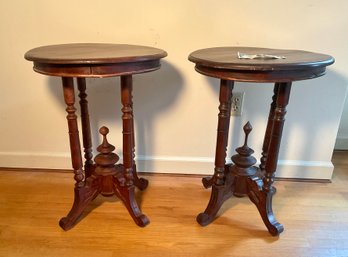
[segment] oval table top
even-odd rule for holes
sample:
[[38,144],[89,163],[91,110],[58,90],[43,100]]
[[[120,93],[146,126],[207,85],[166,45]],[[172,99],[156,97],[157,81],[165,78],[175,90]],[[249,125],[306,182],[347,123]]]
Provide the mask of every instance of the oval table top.
[[189,60],[196,63],[196,70],[201,73],[208,76],[231,80],[254,82],[282,82],[309,79],[321,76],[325,74],[326,66],[330,65],[334,62],[334,58],[328,55],[298,50],[288,50],[247,47],[216,47],[203,49],[192,52],[189,56]]
[[34,62],[34,70],[43,74],[56,76],[79,77],[105,77],[147,72],[158,69],[161,66],[159,60],[167,56],[165,51],[157,48],[144,46],[121,44],[89,43],[75,43],[71,44],[51,45],[35,48],[28,51],[25,55],[25,59]]

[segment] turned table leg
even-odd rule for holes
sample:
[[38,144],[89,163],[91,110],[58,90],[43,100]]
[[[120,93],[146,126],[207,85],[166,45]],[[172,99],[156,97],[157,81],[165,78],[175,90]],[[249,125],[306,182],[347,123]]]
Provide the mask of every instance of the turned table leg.
[[263,220],[270,233],[274,236],[279,235],[284,229],[282,225],[277,221],[273,213],[272,206],[272,198],[276,191],[275,187],[272,186],[277,168],[278,157],[285,117],[287,104],[288,105],[291,88],[291,82],[287,82],[283,83],[276,83],[274,93],[273,101],[270,113],[274,118],[270,117],[268,121],[267,129],[271,128],[268,134],[266,131],[266,137],[265,141],[270,140],[267,142],[268,146],[266,152],[267,153],[264,166],[264,175],[261,181],[249,179],[250,185],[249,197],[254,203],[256,205]]
[[267,159],[271,134],[272,132],[274,119],[274,115],[276,106],[276,98],[278,94],[279,88],[279,83],[275,83],[274,89],[274,93],[272,98],[272,102],[270,108],[267,125],[266,129],[262,148],[262,152],[260,162],[260,169],[263,175],[264,175],[265,171],[265,164]]
[[197,221],[200,225],[205,226],[212,222],[221,206],[224,201],[232,195],[232,190],[226,184],[225,177],[226,169],[228,169],[225,164],[227,146],[228,144],[228,138],[230,118],[231,106],[232,91],[234,86],[234,82],[227,80],[221,80],[220,87],[220,92],[219,99],[220,103],[219,108],[218,122],[216,151],[215,158],[215,164],[214,175],[211,179],[204,178],[203,183],[206,188],[212,186],[211,198],[205,211],[197,216]]
[[91,132],[89,116],[88,103],[87,99],[86,86],[86,79],[84,78],[77,78],[77,82],[79,93],[80,100],[81,116],[82,132],[83,140],[85,163],[84,167],[85,173],[85,177],[87,178],[92,174],[93,164],[92,142],[91,137]]
[[147,185],[147,181],[139,179],[136,173],[134,163],[134,123],[133,114],[132,91],[132,75],[126,76],[121,76],[121,101],[123,106],[122,110],[123,134],[123,162],[124,174],[126,181],[125,186],[121,187],[122,191],[121,194],[125,198],[124,202],[129,212],[136,223],[140,226],[146,226],[149,222],[148,218],[143,214],[141,212],[135,199],[135,186],[137,186],[141,189],[145,189]]
[[68,114],[67,117],[69,133],[69,137],[71,154],[72,165],[74,170],[76,185],[77,187],[81,187],[83,184],[84,177],[83,173],[83,169],[81,153],[81,148],[80,144],[78,126],[76,113],[75,102],[75,98],[73,78],[63,77],[62,80],[64,96],[64,99],[67,106],[66,110]]
[[291,87],[291,81],[286,83],[279,83],[279,88],[277,93],[276,91],[276,104],[274,112],[273,126],[272,131],[270,136],[270,140],[268,150],[268,154],[265,165],[265,171],[266,171],[264,179],[264,188],[268,189],[271,187],[274,180],[275,172],[277,167],[278,157],[281,140],[283,128],[285,120],[286,111],[286,107],[288,104],[290,95]]
[[84,187],[84,180],[82,158],[81,153],[81,149],[79,137],[78,125],[77,121],[76,110],[74,106],[75,102],[75,98],[73,78],[63,77],[62,79],[64,96],[65,102],[67,106],[66,110],[68,114],[67,117],[69,131],[69,135],[71,154],[71,158],[75,176],[74,175],[75,182],[76,180],[74,191],[74,202],[72,208],[66,217],[62,218],[59,223],[61,227],[65,230],[67,230],[73,227],[81,215],[83,211],[90,201],[94,199],[98,193],[96,189],[92,188],[88,188]]
[[138,177],[137,171],[134,159],[135,155],[135,138],[134,126],[133,103],[133,95],[132,97],[133,85],[132,76],[121,76],[121,96],[124,100],[125,104],[122,110],[124,110],[127,114],[125,120],[127,120],[126,124],[124,123],[128,132],[124,132],[130,134],[126,136],[127,144],[126,149],[131,153],[131,157],[127,157],[132,161],[132,172],[134,181],[134,185],[141,190],[145,190],[148,186],[148,182],[146,179]]

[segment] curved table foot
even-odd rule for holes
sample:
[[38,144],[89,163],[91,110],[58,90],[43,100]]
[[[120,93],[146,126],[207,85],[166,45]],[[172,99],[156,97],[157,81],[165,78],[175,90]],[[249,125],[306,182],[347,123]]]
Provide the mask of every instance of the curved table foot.
[[82,214],[84,210],[91,201],[96,198],[96,197],[99,193],[98,188],[88,187],[84,187],[86,186],[82,187],[75,187],[74,192],[74,202],[72,208],[66,217],[64,217],[59,221],[59,225],[60,225],[62,229],[66,231],[72,228],[76,223]]
[[233,195],[234,187],[233,182],[234,184],[234,176],[230,172],[230,165],[225,165],[224,172],[225,179],[223,185],[216,185],[215,182],[214,176],[210,177],[202,178],[202,182],[205,188],[213,187],[212,188],[210,199],[205,211],[197,216],[196,220],[201,226],[205,226],[211,223],[215,218],[217,214],[223,203]]
[[144,227],[150,223],[149,219],[141,212],[137,202],[136,203],[135,194],[135,189],[134,185],[128,186],[125,185],[121,186],[116,186],[118,184],[115,184],[115,190],[117,196],[122,200],[128,211],[131,216],[136,224],[141,227]]
[[214,219],[216,215],[224,201],[225,188],[224,184],[223,186],[219,186],[213,185],[210,200],[206,209],[204,212],[199,214],[196,219],[197,221],[201,226],[205,226],[211,223]]
[[256,206],[260,214],[265,225],[272,236],[277,236],[284,231],[283,225],[279,223],[276,219],[272,209],[272,198],[276,191],[275,187],[271,187],[268,191],[262,187],[262,180],[258,178],[256,179],[249,178],[248,181],[249,186],[249,190],[248,195],[250,199]]

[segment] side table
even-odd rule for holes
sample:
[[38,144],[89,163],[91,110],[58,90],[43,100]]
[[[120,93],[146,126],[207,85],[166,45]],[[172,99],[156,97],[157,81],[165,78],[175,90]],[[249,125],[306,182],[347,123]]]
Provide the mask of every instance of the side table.
[[[167,53],[160,49],[142,46],[118,44],[64,44],[46,46],[35,48],[25,53],[25,59],[33,62],[35,71],[45,75],[62,77],[63,90],[67,114],[72,164],[75,176],[74,201],[72,208],[66,217],[62,218],[59,223],[64,230],[68,230],[74,226],[89,203],[100,194],[107,196],[115,195],[122,200],[136,224],[140,226],[146,226],[149,222],[148,218],[141,212],[135,198],[135,187],[143,190],[148,186],[148,181],[137,176],[135,160],[135,152],[132,92],[132,75],[156,70],[160,68],[160,59],[165,57]],[[99,153],[93,160],[91,134],[86,87],[86,78],[95,77],[99,78],[121,76],[121,91],[123,134],[123,164],[116,164],[119,158],[113,151],[115,147],[108,142],[106,137],[109,131],[107,127],[102,127],[99,131],[103,137],[103,142],[97,149]],[[74,78],[76,78],[80,101],[82,132],[85,162],[82,161],[77,118],[75,106]]]
[[[218,125],[214,176],[207,178],[203,178],[203,184],[205,188],[212,187],[211,198],[204,212],[197,215],[197,221],[200,225],[205,226],[212,222],[224,201],[233,195],[240,197],[247,195],[256,206],[270,234],[274,236],[279,235],[283,230],[283,226],[276,220],[272,210],[272,198],[276,191],[273,185],[275,174],[277,167],[278,155],[287,106],[289,99],[292,82],[295,81],[315,78],[325,74],[326,67],[334,62],[334,58],[328,55],[321,54],[304,51],[243,47],[218,47],[198,50],[189,55],[189,60],[195,63],[195,70],[204,75],[221,79],[220,87]],[[252,155],[253,151],[247,144],[248,136],[252,129],[250,122],[244,126],[245,138],[244,145],[236,149],[237,154],[231,157],[233,164],[226,164],[226,150],[228,143],[228,137],[230,118],[232,92],[235,81],[248,82],[262,82],[275,83],[272,101],[262,149],[261,165],[255,168],[256,159]]]

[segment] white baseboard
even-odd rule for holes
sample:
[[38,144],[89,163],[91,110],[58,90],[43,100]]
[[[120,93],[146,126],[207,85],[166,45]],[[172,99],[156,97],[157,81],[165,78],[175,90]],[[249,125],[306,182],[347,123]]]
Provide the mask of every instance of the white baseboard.
[[[207,175],[213,174],[214,166],[214,158],[197,157],[157,156],[138,156],[136,160],[138,171],[158,173],[188,174]],[[71,169],[71,164],[70,155],[67,153],[56,154],[58,153],[24,153],[0,152],[0,167],[23,168]],[[295,160],[296,161],[283,160],[279,160],[276,176],[282,178],[318,179],[326,180],[331,179],[334,168],[332,162],[315,162]]]
[[[167,173],[191,174],[206,175],[212,175],[214,170],[214,158],[180,157],[153,157],[139,156],[137,159],[137,166],[139,171],[145,171]],[[276,176],[280,178],[318,179],[330,180],[332,177],[334,167],[332,162],[318,162],[295,160],[279,160],[277,170]],[[226,161],[230,163],[230,160]]]
[[46,169],[44,168],[51,169],[71,169],[71,161],[69,153],[42,153],[38,152],[34,153],[22,152],[0,152],[0,167],[19,168],[33,168]]
[[334,149],[337,150],[348,150],[348,138],[341,138],[337,137],[335,147]]

